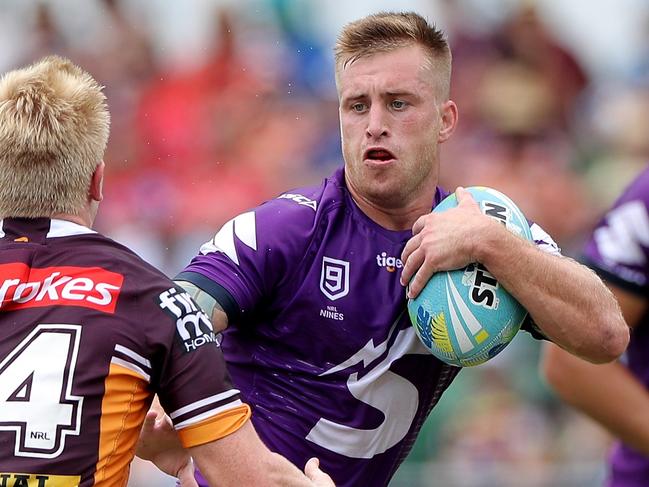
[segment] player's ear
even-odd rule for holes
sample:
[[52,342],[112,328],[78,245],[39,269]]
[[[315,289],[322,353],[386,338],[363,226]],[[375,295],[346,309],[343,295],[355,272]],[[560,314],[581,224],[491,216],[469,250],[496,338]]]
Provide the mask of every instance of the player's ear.
[[103,183],[105,164],[103,159],[96,167],[92,175],[90,188],[89,192],[89,196],[91,200],[99,202],[103,200]]
[[441,105],[441,123],[440,130],[438,134],[438,142],[441,143],[449,139],[456,127],[458,119],[458,111],[457,106],[454,101],[448,100]]

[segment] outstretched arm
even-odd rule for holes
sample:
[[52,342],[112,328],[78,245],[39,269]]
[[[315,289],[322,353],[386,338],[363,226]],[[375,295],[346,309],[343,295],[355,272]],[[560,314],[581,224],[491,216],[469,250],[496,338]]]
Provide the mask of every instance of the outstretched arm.
[[190,448],[190,452],[202,473],[211,485],[239,487],[243,485],[276,487],[333,487],[334,485],[329,476],[319,470],[317,460],[311,460],[306,467],[307,476],[303,473],[281,455],[271,452],[261,441],[249,420],[236,432],[219,440],[195,447]]
[[217,440],[187,449],[183,449],[168,417],[157,404],[148,414],[138,443],[137,454],[140,458],[151,461],[165,473],[179,478],[182,487],[196,487],[192,457],[210,486],[237,487],[243,485],[253,485],[261,487],[334,487],[334,483],[329,476],[320,470],[318,460],[314,458],[307,462],[304,474],[281,455],[271,452],[260,440],[250,421],[231,434]]
[[606,362],[616,359],[628,345],[629,333],[614,296],[593,271],[571,259],[548,254],[510,232],[500,223],[482,213],[468,191],[457,188],[458,206],[444,212],[427,214],[418,219],[413,228],[413,237],[406,245],[402,258],[405,263],[402,275],[402,283],[409,283],[410,297],[416,296],[434,272],[461,268],[473,262],[483,263],[499,282],[527,309],[534,321],[549,339],[571,353],[594,363]]

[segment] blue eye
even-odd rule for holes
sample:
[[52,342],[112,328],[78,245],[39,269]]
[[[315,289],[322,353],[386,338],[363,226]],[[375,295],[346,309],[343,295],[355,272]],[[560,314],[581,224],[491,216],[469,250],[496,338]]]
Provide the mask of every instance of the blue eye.
[[401,100],[393,100],[391,103],[392,108],[399,110],[400,110],[406,107],[407,103]]
[[366,107],[367,106],[363,103],[358,102],[358,103],[353,104],[351,107],[352,110],[359,113],[364,111]]

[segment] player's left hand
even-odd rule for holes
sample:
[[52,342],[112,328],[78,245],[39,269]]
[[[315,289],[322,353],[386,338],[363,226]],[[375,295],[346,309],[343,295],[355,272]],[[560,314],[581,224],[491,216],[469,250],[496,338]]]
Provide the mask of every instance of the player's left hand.
[[192,459],[187,450],[183,448],[173,427],[171,420],[162,409],[152,408],[146,415],[136,449],[136,455],[140,458],[151,461],[162,471],[179,479],[181,487],[199,487],[194,477],[194,467]]
[[413,226],[413,237],[406,243],[401,259],[404,264],[401,276],[401,284],[408,287],[408,298],[415,298],[420,292],[435,272],[458,269],[476,261],[475,255],[476,241],[481,234],[480,225],[490,224],[489,219],[480,210],[479,206],[468,191],[461,187],[457,187],[455,194],[458,202],[457,206],[446,211],[437,213],[432,212],[420,217]]

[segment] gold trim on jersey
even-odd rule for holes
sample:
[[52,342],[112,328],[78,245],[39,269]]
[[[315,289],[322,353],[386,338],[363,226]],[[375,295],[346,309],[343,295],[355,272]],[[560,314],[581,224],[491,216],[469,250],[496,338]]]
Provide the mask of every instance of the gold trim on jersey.
[[111,363],[108,375],[105,380],[105,390],[102,402],[99,447],[99,454],[95,476],[95,487],[121,487],[127,484],[129,469],[129,465],[133,458],[136,444],[143,421],[150,404],[152,396],[148,389],[148,383],[137,373],[127,368],[117,364]]
[[185,448],[196,446],[222,438],[238,430],[251,417],[251,412],[250,407],[246,404],[241,405],[227,410],[198,423],[177,431],[179,437],[182,444]]

